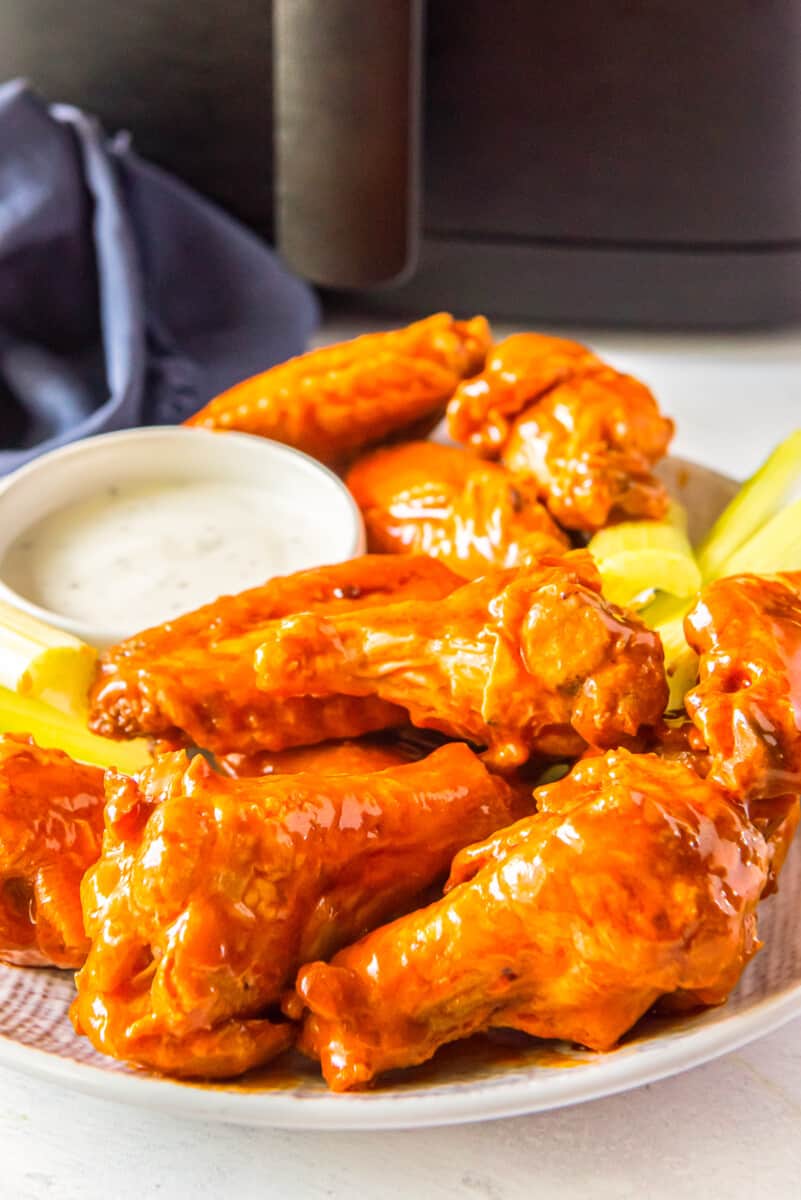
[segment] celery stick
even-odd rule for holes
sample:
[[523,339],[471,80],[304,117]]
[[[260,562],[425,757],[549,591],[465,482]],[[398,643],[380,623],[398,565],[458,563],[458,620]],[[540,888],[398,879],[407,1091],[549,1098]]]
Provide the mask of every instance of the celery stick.
[[126,742],[117,742],[92,734],[79,719],[70,716],[37,699],[16,693],[0,685],[0,733],[28,733],[43,747],[61,749],[77,760],[102,767],[115,767],[128,775],[147,765],[152,759],[146,742],[142,739]]
[[571,771],[571,764],[567,762],[558,762],[552,764],[545,768],[532,787],[538,788],[558,781],[565,777]]
[[720,577],[744,573],[768,575],[783,571],[801,571],[801,500],[797,500],[779,512],[762,527],[721,565]]
[[664,649],[666,674],[670,690],[667,711],[672,712],[682,709],[686,692],[695,685],[698,668],[698,657],[687,644],[684,632],[684,619],[694,604],[695,597],[681,599],[663,595],[657,597],[640,614],[647,625],[658,633]]
[[612,602],[624,606],[632,604],[638,596],[656,591],[679,597],[691,595],[701,586],[701,575],[685,530],[687,526],[686,515],[681,506],[673,502],[667,517],[664,521],[628,521],[601,530],[589,541],[588,548],[598,566],[602,578],[604,595]]
[[85,714],[88,690],[94,672],[97,655],[96,650],[73,636],[50,626],[0,600],[0,685],[20,694],[42,700],[75,716]]
[[801,493],[801,430],[796,430],[775,449],[762,466],[743,486],[715,523],[698,550],[698,561],[703,579],[707,581],[731,573],[728,560],[777,513]]

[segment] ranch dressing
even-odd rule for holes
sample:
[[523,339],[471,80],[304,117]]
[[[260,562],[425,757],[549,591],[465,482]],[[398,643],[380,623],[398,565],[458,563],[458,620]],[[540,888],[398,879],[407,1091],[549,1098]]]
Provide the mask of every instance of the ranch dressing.
[[202,480],[170,483],[140,483],[108,487],[99,494],[75,502],[41,519],[13,542],[1,563],[7,585],[38,606],[111,632],[133,631],[161,622],[226,594],[259,584],[272,577],[326,561],[329,535],[325,514],[305,513],[285,495],[236,482]]

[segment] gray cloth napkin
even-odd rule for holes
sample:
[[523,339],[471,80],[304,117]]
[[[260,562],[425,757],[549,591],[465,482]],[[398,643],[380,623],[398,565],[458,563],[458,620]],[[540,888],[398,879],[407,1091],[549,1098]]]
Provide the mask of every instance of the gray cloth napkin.
[[303,350],[319,316],[312,290],[287,272],[265,244],[219,209],[134,153],[123,134],[109,141],[95,120],[70,106],[47,106],[23,81],[0,85],[0,475],[37,454],[79,437],[141,424],[180,422],[222,389]]

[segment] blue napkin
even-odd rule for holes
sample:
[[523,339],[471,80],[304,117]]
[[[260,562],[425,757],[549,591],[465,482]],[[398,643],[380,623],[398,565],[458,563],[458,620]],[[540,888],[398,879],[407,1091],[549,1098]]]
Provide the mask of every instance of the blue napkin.
[[47,105],[20,80],[0,86],[0,475],[37,454],[79,437],[141,424],[180,422],[227,386],[302,351],[319,317],[312,290],[286,271],[266,244],[206,200],[135,154],[124,134],[109,141],[94,119],[67,105]]

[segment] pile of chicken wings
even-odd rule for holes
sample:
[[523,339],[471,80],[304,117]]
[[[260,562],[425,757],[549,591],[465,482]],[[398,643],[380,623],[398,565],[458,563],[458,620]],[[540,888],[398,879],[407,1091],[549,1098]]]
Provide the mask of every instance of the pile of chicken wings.
[[[585,537],[613,522],[663,516],[669,499],[653,472],[673,433],[648,389],[577,343],[527,332],[493,344],[488,323],[440,314],[406,328],[315,351],[246,381],[214,400],[189,423],[268,436],[305,450],[340,469],[364,514],[372,554],[274,580],[134,636],[103,653],[90,698],[90,727],[109,738],[151,737],[154,761],[135,777],[82,765],[21,735],[0,738],[0,957],[15,965],[78,968],[72,1023],[102,1053],[170,1076],[214,1079],[236,1076],[294,1046],[317,1061],[334,1091],[365,1087],[389,1070],[424,1062],[445,1043],[500,1026],[607,1051],[656,1003],[684,1008],[723,1002],[757,948],[758,901],[773,889],[800,816],[801,768],[801,574],[720,579],[700,592],[684,626],[700,667],[683,714],[670,713],[661,639],[638,616],[607,601]],[[421,441],[445,413],[453,445]]]

